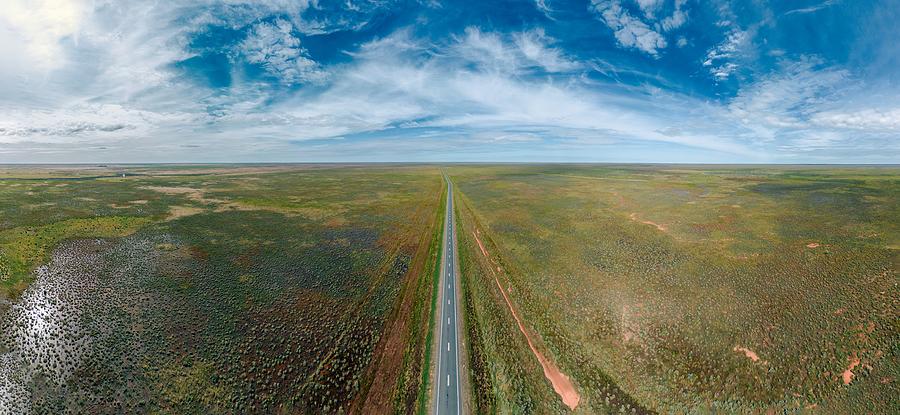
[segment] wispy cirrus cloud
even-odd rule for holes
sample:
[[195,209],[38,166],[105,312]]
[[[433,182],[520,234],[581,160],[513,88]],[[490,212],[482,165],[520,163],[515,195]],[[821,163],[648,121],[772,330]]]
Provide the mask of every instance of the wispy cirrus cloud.
[[[882,58],[878,75],[823,49],[815,38],[797,48],[794,37],[771,16],[779,14],[767,5],[726,0],[710,5],[682,0],[594,0],[586,17],[583,4],[539,1],[509,12],[523,19],[499,19],[497,8],[487,4],[396,5],[392,2],[224,1],[155,2],[129,1],[66,2],[59,8],[37,7],[16,0],[0,16],[0,161],[64,161],[87,160],[166,161],[175,154],[202,161],[421,159],[523,160],[543,157],[608,160],[672,161],[672,154],[691,161],[834,161],[843,156],[865,161],[883,161],[897,154],[897,75]],[[820,4],[822,13],[852,6],[841,2]],[[759,11],[752,20],[731,11],[750,9]],[[892,50],[873,34],[865,41]],[[813,12],[795,11],[791,19],[804,19]]]
[[748,32],[735,28],[727,34],[727,37],[720,43],[708,51],[702,65],[707,67],[710,73],[715,79],[720,81],[729,78],[738,68],[738,64],[733,61],[747,46],[750,41],[750,35]]
[[841,0],[827,0],[812,6],[799,8],[790,10],[784,13],[784,15],[812,13],[832,6],[841,2]]

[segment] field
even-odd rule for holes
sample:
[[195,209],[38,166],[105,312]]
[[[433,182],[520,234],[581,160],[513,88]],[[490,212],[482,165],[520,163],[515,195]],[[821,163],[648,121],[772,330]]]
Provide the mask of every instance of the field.
[[456,166],[446,169],[456,187],[459,244],[473,401],[478,413],[561,413],[573,408],[578,413],[794,413],[896,413],[900,405],[900,333],[898,275],[900,240],[900,169],[893,167],[761,166],[509,165],[505,166]]
[[219,165],[215,166],[66,166],[0,167],[0,413],[256,413],[412,412],[427,401],[427,347],[443,200],[440,170],[430,166]]

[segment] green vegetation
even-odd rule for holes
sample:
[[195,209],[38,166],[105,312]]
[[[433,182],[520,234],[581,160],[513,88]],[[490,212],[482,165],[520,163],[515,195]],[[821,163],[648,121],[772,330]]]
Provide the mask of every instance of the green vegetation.
[[[430,373],[445,194],[438,168],[429,166],[259,166],[0,168],[0,406],[13,412],[166,413],[426,413],[431,385]],[[568,378],[578,395],[576,413],[792,412],[813,409],[827,413],[889,413],[899,406],[898,250],[900,246],[900,171],[895,168],[552,165],[508,166],[455,166],[445,169],[454,181],[464,323],[472,402],[477,413],[560,413],[570,411],[551,384],[510,310],[515,310],[535,350]]]
[[92,237],[103,238],[121,237],[134,232],[150,220],[144,218],[112,216],[89,219],[71,219],[36,227],[26,226],[0,231],[0,251],[4,252],[0,260],[0,285],[4,289],[3,294],[8,298],[17,298],[33,278],[32,270],[38,265],[47,261],[50,250],[64,240],[77,237],[82,238]]
[[442,246],[444,235],[443,219],[446,212],[446,186],[441,194],[441,204],[436,214],[435,222],[437,226],[430,240],[428,261],[425,268],[429,272],[430,278],[427,282],[430,286],[430,295],[420,297],[420,300],[427,300],[427,303],[420,303],[420,307],[427,305],[428,309],[424,312],[427,319],[427,329],[425,336],[421,375],[417,397],[418,406],[415,411],[421,415],[428,414],[429,392],[433,386],[432,383],[433,375],[431,371],[435,328],[435,317],[437,312],[438,292],[438,285],[440,281]]
[[[436,168],[409,166],[360,167],[338,166],[135,166],[122,170],[110,168],[66,171],[9,168],[0,172],[0,263],[3,267],[4,297],[0,305],[0,355],[11,365],[0,370],[0,385],[14,392],[11,397],[0,394],[1,405],[15,412],[172,413],[406,412],[419,405],[426,364],[427,341],[436,233],[440,233],[441,179]],[[383,370],[394,370],[396,375],[382,378]]]
[[551,386],[512,317],[496,283],[502,284],[539,350],[569,376],[581,399],[575,411],[587,413],[630,412],[791,412],[815,408],[826,413],[890,413],[900,406],[898,399],[898,270],[900,241],[900,170],[895,168],[545,165],[541,166],[461,166],[448,169],[457,190],[460,251],[474,403],[479,412],[563,412],[568,410]]

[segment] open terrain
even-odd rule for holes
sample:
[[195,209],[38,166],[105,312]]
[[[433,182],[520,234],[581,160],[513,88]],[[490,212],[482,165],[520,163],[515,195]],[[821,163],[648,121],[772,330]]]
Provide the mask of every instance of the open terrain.
[[[474,413],[625,413],[744,412],[892,413],[900,406],[898,300],[900,169],[893,167],[776,166],[454,165],[442,169],[453,182],[455,258],[459,262],[460,383]],[[0,413],[125,412],[200,413],[426,413],[434,402],[436,357],[438,294],[446,192],[438,166],[312,165],[156,166],[58,166],[0,167]]]
[[478,412],[683,413],[687,412],[758,413],[895,413],[900,406],[900,349],[898,270],[900,256],[900,169],[891,167],[784,166],[484,165],[446,168],[455,185],[464,313],[474,406]]
[[427,405],[429,332],[441,232],[442,182],[438,169],[426,166],[221,165],[213,166],[41,166],[0,168],[0,413],[177,413],[408,412]]

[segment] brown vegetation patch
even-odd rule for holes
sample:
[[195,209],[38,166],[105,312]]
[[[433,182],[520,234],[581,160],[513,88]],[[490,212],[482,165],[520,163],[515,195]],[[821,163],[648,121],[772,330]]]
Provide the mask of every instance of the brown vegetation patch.
[[183,195],[189,199],[198,202],[206,204],[214,204],[223,203],[223,200],[206,198],[203,190],[187,187],[148,186],[143,187],[143,189],[151,190],[170,195]]
[[190,206],[171,206],[169,214],[166,220],[174,220],[180,218],[197,214],[204,212],[204,209]]
[[203,194],[201,190],[195,188],[185,187],[156,186],[145,186],[144,189],[155,191],[161,193],[172,195],[186,195],[192,199],[198,199],[202,198]]

